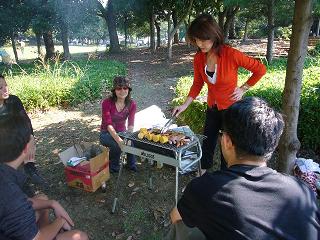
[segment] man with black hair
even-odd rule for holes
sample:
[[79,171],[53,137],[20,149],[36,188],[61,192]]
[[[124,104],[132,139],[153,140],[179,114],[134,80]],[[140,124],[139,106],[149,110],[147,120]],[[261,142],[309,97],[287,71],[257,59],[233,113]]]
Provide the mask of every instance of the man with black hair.
[[[87,234],[78,230],[70,230],[74,224],[68,214],[60,204],[54,200],[50,200],[44,195],[37,195],[32,198],[28,198],[22,189],[25,181],[25,176],[22,172],[17,170],[19,166],[23,164],[25,160],[29,155],[31,144],[31,130],[28,126],[28,121],[23,117],[19,115],[8,115],[0,119],[0,212],[0,238],[23,240],[48,240],[52,239],[61,240],[88,240]],[[51,223],[49,220],[49,210],[52,209],[56,218]]]
[[35,165],[35,149],[36,149],[34,136],[31,121],[27,114],[21,101],[17,96],[9,94],[8,86],[3,75],[0,75],[0,119],[8,116],[6,115],[21,115],[27,120],[28,124],[28,128],[30,128],[32,136],[31,137],[31,144],[30,149],[31,149],[30,153],[28,157],[25,161],[24,168],[25,172],[29,177],[32,183],[47,187],[47,183],[40,174],[39,174]]
[[[281,174],[272,169],[267,167],[267,162],[276,148],[283,130],[284,124],[281,114],[270,108],[266,102],[258,98],[250,97],[233,104],[224,114],[223,127],[220,138],[222,153],[228,165],[227,169],[205,174],[198,178],[192,180],[187,186],[177,206],[171,213],[171,219],[174,226],[167,237],[171,239],[190,239],[195,229],[200,230],[196,239],[234,239],[238,240],[245,239],[306,239],[311,240],[319,239],[319,214],[314,193],[303,183],[293,177]],[[202,236],[198,237],[200,231]]]

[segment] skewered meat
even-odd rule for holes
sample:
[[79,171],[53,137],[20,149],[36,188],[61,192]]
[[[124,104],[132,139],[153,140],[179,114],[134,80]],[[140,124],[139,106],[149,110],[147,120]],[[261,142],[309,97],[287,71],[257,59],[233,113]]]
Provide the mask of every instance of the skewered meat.
[[151,129],[141,128],[137,138],[141,139],[145,138],[151,141],[155,142],[159,142],[162,144],[168,143],[170,144],[174,144],[178,147],[182,146],[190,142],[190,139],[183,134],[178,132],[175,132],[171,130],[169,130],[164,133],[160,133],[161,131],[162,130],[155,128]]

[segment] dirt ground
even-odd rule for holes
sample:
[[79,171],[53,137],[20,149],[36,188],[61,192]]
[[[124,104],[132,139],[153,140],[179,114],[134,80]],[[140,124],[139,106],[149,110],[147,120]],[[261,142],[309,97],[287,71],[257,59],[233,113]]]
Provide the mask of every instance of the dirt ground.
[[[37,142],[37,159],[40,171],[50,183],[50,188],[43,191],[51,198],[59,200],[68,211],[75,222],[77,227],[87,232],[91,239],[161,239],[168,228],[168,213],[174,205],[175,169],[166,165],[161,169],[152,167],[154,189],[148,190],[148,178],[147,163],[142,163],[138,159],[138,173],[133,173],[125,168],[121,180],[121,189],[118,207],[115,214],[111,214],[111,208],[114,196],[117,174],[112,174],[110,179],[107,183],[106,194],[99,189],[94,193],[89,193],[76,189],[69,188],[66,184],[62,165],[57,154],[78,141],[99,142],[100,110],[100,100],[92,103],[88,102],[73,108],[65,109],[55,109],[42,113],[35,113],[31,115]],[[146,49],[129,50],[120,54],[106,56],[107,59],[116,59],[126,63],[128,67],[128,75],[132,82],[133,92],[133,98],[137,101],[138,111],[152,105],[157,105],[168,115],[170,111],[169,103],[175,95],[173,89],[179,77],[191,73],[192,69],[192,55],[193,49],[183,46],[174,49],[175,58],[169,64],[165,59],[165,49],[160,49],[157,54],[152,54]],[[184,186],[193,176],[189,175],[180,177],[180,186]]]
[[[37,159],[40,171],[50,184],[50,188],[43,191],[51,198],[59,200],[68,211],[76,224],[76,228],[82,229],[88,233],[91,239],[99,240],[110,239],[162,239],[163,234],[168,230],[169,221],[169,213],[174,204],[175,169],[168,166],[158,169],[154,166],[151,170],[153,177],[154,188],[150,190],[147,185],[148,179],[147,163],[138,161],[138,173],[133,173],[125,168],[121,180],[121,188],[117,212],[111,215],[111,208],[115,192],[117,174],[112,174],[107,184],[105,193],[100,190],[94,193],[89,193],[76,189],[70,188],[66,185],[63,166],[59,161],[57,153],[80,141],[85,141],[98,143],[99,139],[100,113],[100,100],[92,103],[85,103],[71,109],[55,109],[42,113],[35,113],[31,115],[37,142]],[[168,116],[170,111],[170,102],[174,96],[174,87],[178,78],[192,72],[192,61],[195,48],[183,45],[174,47],[173,54],[174,58],[169,64],[166,60],[166,49],[160,49],[156,54],[152,54],[146,49],[139,49],[127,50],[120,54],[106,56],[107,59],[115,59],[125,62],[128,67],[128,74],[133,86],[133,98],[137,101],[138,111],[155,104],[159,106]],[[194,174],[180,176],[180,193],[183,186],[194,177]],[[265,52],[264,48],[259,46],[260,52]],[[255,43],[251,43],[251,51]],[[239,49],[247,47],[239,45]]]

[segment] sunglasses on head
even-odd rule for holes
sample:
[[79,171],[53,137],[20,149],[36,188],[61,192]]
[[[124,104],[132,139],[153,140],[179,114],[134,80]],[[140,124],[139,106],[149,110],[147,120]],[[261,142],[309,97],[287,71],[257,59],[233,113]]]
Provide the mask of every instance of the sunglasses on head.
[[117,87],[114,89],[118,91],[122,90],[126,90],[130,89],[126,86],[119,87],[121,86]]

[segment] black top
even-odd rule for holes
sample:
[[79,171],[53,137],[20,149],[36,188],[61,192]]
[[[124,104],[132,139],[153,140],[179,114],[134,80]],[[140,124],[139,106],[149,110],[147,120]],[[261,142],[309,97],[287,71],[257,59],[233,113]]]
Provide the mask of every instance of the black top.
[[10,239],[20,240],[30,240],[34,238],[38,232],[38,228],[36,223],[36,219],[35,212],[30,201],[27,200],[26,194],[22,191],[22,187],[26,179],[25,175],[20,171],[18,171],[5,164],[0,164],[0,232],[0,236],[4,236]]
[[238,240],[245,239],[298,239],[296,240],[307,239],[309,240],[318,239],[318,233],[320,229],[318,220],[319,214],[314,193],[305,185],[295,178],[283,175],[267,167],[258,167],[246,165],[236,165],[224,170],[211,173],[207,173],[200,177],[192,180],[188,185],[178,203],[178,209],[185,224],[190,227],[197,227],[205,234],[208,239],[234,239]]
[[211,77],[212,78],[215,72],[216,71],[210,71],[206,70],[207,75]]
[[8,99],[4,100],[4,103],[2,107],[0,107],[0,119],[12,115],[21,115],[26,118],[30,126],[32,134],[33,136],[33,130],[30,118],[28,116],[21,101],[18,97],[14,95],[10,95]]

